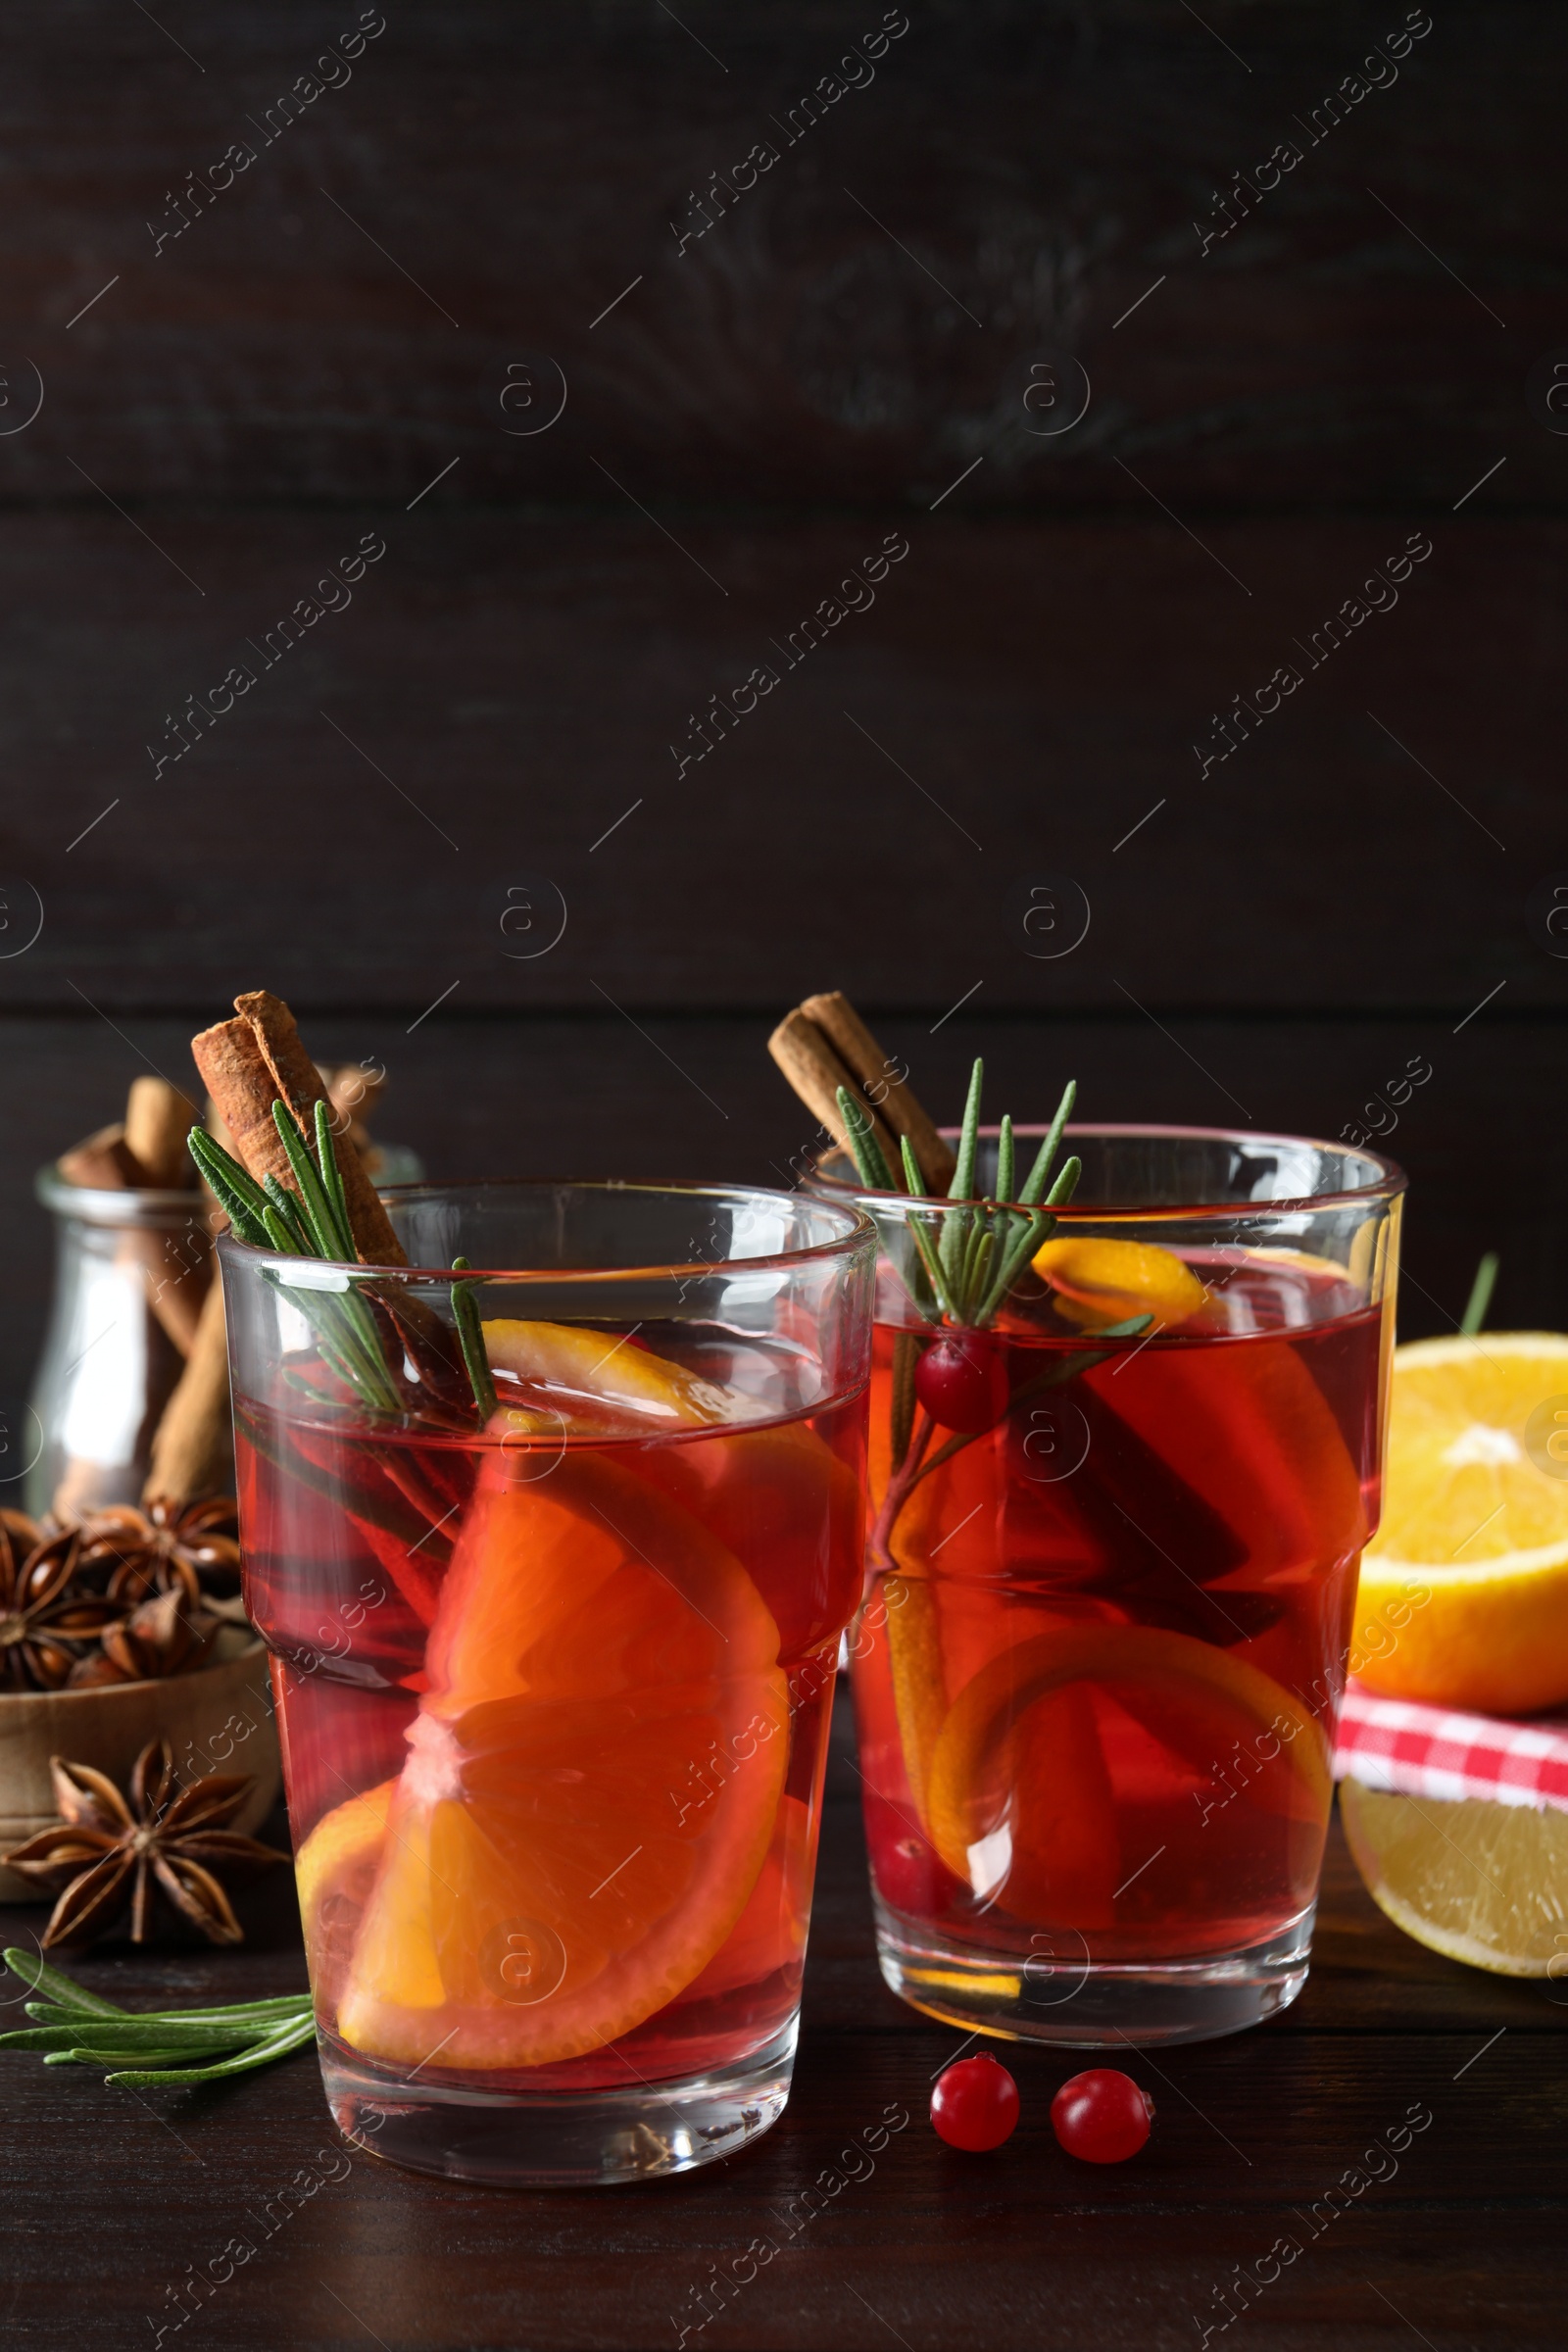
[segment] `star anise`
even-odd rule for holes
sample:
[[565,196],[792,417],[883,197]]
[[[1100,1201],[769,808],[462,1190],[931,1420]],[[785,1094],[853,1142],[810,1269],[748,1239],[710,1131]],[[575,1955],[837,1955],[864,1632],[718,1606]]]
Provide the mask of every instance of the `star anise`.
[[77,1660],[70,1672],[68,1687],[74,1690],[122,1683],[160,1679],[195,1668],[207,1660],[222,1621],[201,1607],[192,1607],[181,1586],[144,1599],[122,1622],[106,1627],[99,1646]]
[[191,1504],[154,1498],[143,1511],[129,1504],[112,1505],[90,1516],[81,1526],[80,1577],[103,1590],[109,1598],[129,1607],[155,1593],[181,1589],[193,1604],[206,1595],[227,1597],[239,1591],[240,1562],[235,1505],[231,1498],[212,1497]]
[[249,1776],[209,1776],[180,1788],[168,1742],[160,1740],[143,1748],[129,1776],[128,1801],[103,1773],[83,1764],[51,1758],[55,1796],[63,1821],[3,1857],[5,1864],[53,1892],[63,1886],[42,1940],[44,1948],[85,1944],[105,1934],[129,1904],[131,1941],[149,1941],[156,1891],[161,1891],[177,1915],[216,1944],[238,1944],[244,1936],[218,1874],[248,1876],[286,1859],[280,1852],[227,1828],[254,1785]]
[[101,1633],[123,1613],[120,1604],[104,1595],[81,1592],[75,1585],[80,1540],[74,1530],[46,1534],[21,1513],[0,1512],[0,1689],[18,1690],[60,1689]]

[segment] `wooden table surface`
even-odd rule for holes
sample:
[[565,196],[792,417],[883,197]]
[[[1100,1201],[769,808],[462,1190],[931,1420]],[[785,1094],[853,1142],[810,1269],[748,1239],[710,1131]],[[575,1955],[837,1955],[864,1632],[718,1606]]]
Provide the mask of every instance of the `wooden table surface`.
[[[1363,1891],[1335,1830],[1312,1976],[1296,2008],[1259,2031],[1208,2045],[1127,2058],[1158,2105],[1149,2148],[1123,2168],[1083,2167],[1057,2148],[1049,2122],[1050,2097],[1080,2061],[1067,2052],[1014,2051],[1023,2120],[1004,2150],[981,2158],[947,2150],[926,2121],[930,2084],[960,2037],[899,2004],[876,1974],[848,1720],[839,1709],[794,2098],[775,2130],[736,2160],[652,2185],[545,2194],[444,2185],[346,2150],[329,2123],[310,2054],[229,2084],[163,2096],[109,2089],[95,2071],[0,2059],[5,2114],[0,2336],[27,2352],[113,2352],[162,2341],[242,2348],[654,2347],[723,2347],[1094,2348],[1160,2352],[1227,2341],[1285,2352],[1562,2346],[1564,2027],[1547,1986],[1475,1973],[1422,1950],[1386,1921]],[[248,1895],[251,1941],[242,1952],[133,1958],[125,1951],[78,1964],[80,1976],[116,1999],[236,1998],[304,1984],[297,1927],[285,1892]],[[12,1910],[2,1932],[24,1943],[43,1912]],[[1242,2318],[1233,2283],[1263,2273]],[[225,2282],[194,2295],[188,2281],[215,2271]]]

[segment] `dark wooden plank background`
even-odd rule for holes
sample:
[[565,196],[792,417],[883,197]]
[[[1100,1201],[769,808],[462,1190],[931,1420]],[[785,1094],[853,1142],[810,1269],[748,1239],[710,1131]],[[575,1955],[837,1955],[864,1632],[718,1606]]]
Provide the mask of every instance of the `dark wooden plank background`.
[[[850,987],[946,1116],[983,1050],[996,1107],[1036,1115],[1074,1070],[1087,1113],[1336,1131],[1414,1054],[1434,1066],[1392,1141],[1413,1176],[1401,1330],[1450,1327],[1482,1248],[1502,1249],[1499,1323],[1568,1325],[1561,1069],[1567,970],[1544,915],[1568,860],[1560,748],[1567,440],[1543,397],[1568,329],[1559,154],[1568,42],[1551,0],[1437,11],[1393,80],[1313,142],[1301,122],[1406,16],[1396,0],[1290,7],[1254,0],[910,0],[908,32],[698,241],[671,230],[882,15],[834,0],[394,7],[337,86],[270,139],[256,123],[357,18],[350,5],[19,0],[2,28],[0,921],[0,1415],[18,1429],[50,1274],[31,1170],[115,1110],[138,1068],[187,1074],[183,1042],[242,986],[288,994],[322,1055],[375,1055],[392,1073],[384,1123],[441,1172],[782,1173],[809,1127],[763,1055],[771,1018],[809,987]],[[205,2319],[213,2341],[664,2345],[687,2297],[892,2097],[915,2122],[703,2342],[1185,2346],[1212,2290],[1418,2097],[1438,2119],[1400,2171],[1287,2274],[1247,2327],[1280,2349],[1554,2344],[1560,2334],[1560,2100],[1541,2034],[1562,2023],[1543,1993],[1437,1962],[1380,1921],[1337,1852],[1317,1972],[1298,2011],[1254,2037],[1173,2056],[1148,2162],[1089,2180],[1054,2150],[1044,2110],[1064,2063],[1024,2055],[1025,2127],[988,2167],[944,2156],[918,2113],[949,2043],[877,1986],[848,1773],[838,1766],[795,2105],[746,2164],[651,2192],[516,2204],[356,2164]],[[161,2114],[41,2067],[7,2071],[7,2329],[30,2346],[120,2346],[323,2139],[318,2089],[307,2062]],[[891,532],[909,554],[706,760],[676,772],[690,714],[739,684]],[[1229,760],[1200,768],[1213,713],[1259,687],[1414,532],[1432,555]],[[176,761],[170,728],[368,532],[387,553]],[[1018,892],[1046,875],[1086,895],[1088,935],[1055,961],[1026,954]],[[1087,371],[1088,412],[1057,439],[1024,431],[1027,368],[1050,353]],[[1301,164],[1203,257],[1214,193],[1298,136]],[[190,1964],[190,1986],[298,1984],[292,1932],[276,1920],[250,1956]],[[514,364],[567,399],[549,430],[513,436],[499,392]],[[558,945],[526,960],[501,917],[519,890],[567,914]],[[238,139],[257,160],[210,204],[189,192]]]
[[[8,2329],[29,2352],[119,2352],[149,2341],[198,2296],[170,2299],[237,2236],[256,2248],[170,2342],[222,2344],[240,2352],[381,2343],[396,2352],[449,2352],[450,2347],[818,2347],[855,2352],[902,2342],[910,2352],[1186,2352],[1202,2340],[1269,2346],[1270,2352],[1386,2352],[1423,2339],[1435,2352],[1551,2352],[1561,2343],[1561,2009],[1546,1987],[1478,1974],[1422,1951],[1372,1907],[1336,1831],[1312,1977],[1286,2016],[1244,2037],[1152,2056],[1127,2056],[1157,2104],[1154,2137],[1137,2160],[1119,2169],[1078,2166],[1058,2149],[1049,2126],[1050,2097],[1080,2061],[1041,2049],[1005,2053],[1020,2084],[1023,2118],[1013,2139],[990,2158],[950,2152],[934,2137],[925,2115],[932,2076],[961,2047],[960,2038],[918,2016],[881,1985],[875,1962],[848,1725],[841,1712],[833,1755],[795,2092],[785,2117],[736,2162],[649,2187],[516,2197],[416,2178],[343,2154],[329,2126],[314,2057],[196,2093],[125,2093],[88,2071],[1,2058],[11,2145],[50,2157],[11,2168]],[[246,1901],[255,1947],[240,1953],[191,1955],[176,1971],[188,1999],[297,1989],[304,1983],[293,1909],[282,1887]],[[1331,2224],[1312,2206],[1413,2110],[1431,2123]],[[1303,2249],[1229,2333],[1214,2296],[1287,2233]],[[875,2171],[839,2191],[809,2223],[798,2199],[824,2175],[865,2174],[864,2159],[839,2154],[891,2110],[910,2119],[874,2158]],[[132,2006],[169,1983],[169,1969],[123,1954],[83,1964],[82,1978]],[[712,2289],[755,2238],[779,2248],[725,2310]],[[300,2172],[322,2184],[286,2223],[276,2199]]]
[[[320,5],[140,12],[74,0],[8,16],[0,561],[8,616],[0,709],[0,1410],[15,1421],[36,1345],[47,1274],[30,1170],[113,1111],[138,1067],[186,1071],[182,1038],[261,981],[290,996],[323,1052],[374,1053],[392,1068],[387,1120],[444,1173],[607,1167],[766,1177],[804,1138],[760,1047],[769,1019],[808,988],[840,983],[877,1013],[941,1113],[956,1110],[964,1054],[984,1048],[1016,1113],[1038,1112],[1072,1067],[1089,1114],[1259,1121],[1335,1133],[1414,1052],[1435,1069],[1393,1141],[1415,1178],[1403,1329],[1443,1329],[1484,1246],[1503,1248],[1502,1320],[1568,1323],[1558,1069],[1565,971],[1543,912],[1568,853],[1558,782],[1566,438],[1543,404],[1544,370],[1568,333],[1561,210],[1547,201],[1564,80],[1560,13],[1538,0],[1442,16],[1331,130],[1321,103],[1405,17],[1394,6],[944,4],[914,9],[863,85],[786,145],[790,110],[881,17],[809,0],[673,14],[650,0],[397,11],[284,130],[276,103],[357,18]],[[1398,598],[1314,670],[1296,651],[1412,532],[1432,542]],[[368,532],[387,553],[270,669],[250,650]],[[774,650],[892,532],[910,552],[794,669]],[[1025,431],[1023,372],[1045,351],[1088,371],[1088,413],[1055,439]],[[1088,935],[1054,961],[1026,954],[1019,894],[1042,875],[1083,893]],[[1206,775],[1213,713],[1298,659],[1302,688]],[[781,682],[703,761],[677,772],[690,719],[767,661]],[[1302,162],[1204,255],[1217,194],[1288,137]],[[699,193],[767,136],[779,162],[682,251]],[[174,760],[172,722],[244,659],[259,682]],[[511,365],[531,367],[535,411],[501,408]],[[223,190],[211,168],[242,140],[256,160]],[[541,928],[501,927],[526,890]]]

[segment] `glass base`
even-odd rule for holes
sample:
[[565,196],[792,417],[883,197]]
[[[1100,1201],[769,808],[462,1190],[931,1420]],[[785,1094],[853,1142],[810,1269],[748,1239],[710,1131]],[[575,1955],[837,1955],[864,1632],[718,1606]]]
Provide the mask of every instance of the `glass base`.
[[729,2156],[771,2127],[788,2103],[799,2022],[793,2018],[785,2031],[742,2062],[705,2075],[653,2083],[630,2078],[624,2089],[567,2092],[484,2091],[412,2082],[324,2039],[318,2043],[323,2082],[334,2121],[355,2146],[415,2171],[488,2184],[522,2187],[613,2184],[683,2172]]
[[1315,1904],[1262,1942],[1195,1959],[1164,1962],[1095,1962],[1082,1936],[1069,1930],[1037,1936],[1034,1955],[1017,1955],[959,1941],[923,1923],[893,1912],[876,1900],[879,1960],[889,1987],[916,2009],[954,2025],[1004,2038],[1066,2046],[1099,2047],[1200,2041],[1243,2031],[1294,2002],[1307,1978]]

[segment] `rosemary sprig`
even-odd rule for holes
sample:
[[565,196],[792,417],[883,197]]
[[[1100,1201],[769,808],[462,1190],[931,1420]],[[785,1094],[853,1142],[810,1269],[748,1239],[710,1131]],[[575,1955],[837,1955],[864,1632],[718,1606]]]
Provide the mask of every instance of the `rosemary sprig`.
[[1468,1301],[1458,1328],[1460,1336],[1473,1337],[1479,1335],[1485,1324],[1500,1263],[1499,1255],[1494,1251],[1484,1253],[1478,1264]]
[[[193,1158],[242,1243],[276,1253],[351,1264],[358,1258],[326,1103],[315,1105],[315,1155],[281,1102],[274,1102],[271,1114],[299,1191],[291,1192],[270,1172],[259,1186],[246,1169],[203,1129],[194,1127],[188,1141]],[[396,1368],[366,1292],[346,1278],[342,1291],[325,1291],[274,1274],[313,1326],[323,1360],[371,1412],[401,1416],[407,1407]],[[496,1400],[471,1284],[454,1283],[452,1296],[459,1340],[481,1425],[496,1410]]]
[[[37,2022],[32,2028],[0,2034],[0,2049],[39,2053],[46,2064],[107,2064],[106,2083],[137,2088],[148,2085],[184,2086],[221,2079],[271,2063],[314,2038],[315,2021],[309,1992],[216,2007],[131,2013],[92,1993],[36,1955],[9,1947],[2,1953],[7,1966],[36,1992],[51,1996],[24,2003],[25,2013]],[[166,2061],[210,2059],[213,2063],[175,2066]]]
[[[487,1422],[497,1409],[497,1397],[484,1344],[481,1321],[473,1298],[474,1285],[468,1283],[453,1283],[452,1298],[461,1349],[482,1419]],[[454,1270],[468,1270],[470,1260],[461,1254],[453,1260]]]
[[861,1181],[870,1189],[892,1191],[899,1190],[899,1179],[889,1165],[865,1108],[846,1088],[836,1089],[836,1099]]
[[[978,1057],[973,1065],[947,1211],[908,1207],[904,1220],[917,1254],[909,1268],[911,1297],[925,1319],[976,1330],[990,1324],[1025,1266],[1054,1228],[1054,1211],[1071,1200],[1082,1171],[1079,1157],[1069,1156],[1052,1183],[1052,1173],[1076,1095],[1076,1083],[1068,1082],[1029,1174],[1013,1199],[1017,1146],[1010,1116],[1001,1121],[994,1198],[981,1198],[976,1186],[983,1065]],[[894,1192],[900,1189],[863,1110],[847,1090],[839,1089],[837,1102],[861,1181],[871,1191]],[[906,1137],[900,1137],[904,1186],[912,1200],[925,1195],[925,1179]]]

